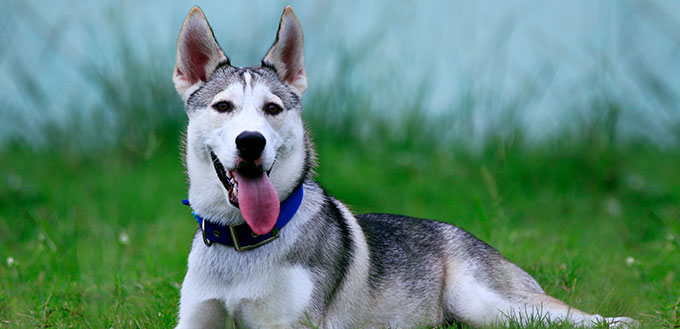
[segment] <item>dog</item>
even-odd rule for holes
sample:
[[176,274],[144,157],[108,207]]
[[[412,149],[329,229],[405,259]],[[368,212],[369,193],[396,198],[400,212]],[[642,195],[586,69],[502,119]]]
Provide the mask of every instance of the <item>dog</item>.
[[174,84],[185,105],[188,121],[184,154],[189,187],[187,200],[199,225],[188,258],[188,269],[182,285],[177,328],[224,328],[229,321],[240,328],[409,328],[454,323],[482,326],[498,324],[563,321],[580,326],[608,325],[625,327],[637,323],[626,317],[607,318],[583,312],[547,295],[531,276],[491,247],[460,228],[442,222],[385,214],[354,214],[313,180],[315,152],[301,117],[301,98],[307,86],[303,49],[304,38],[300,23],[288,5],[281,17],[275,41],[258,66],[242,68],[233,66],[217,42],[201,8],[193,7],[184,21],[178,40]]

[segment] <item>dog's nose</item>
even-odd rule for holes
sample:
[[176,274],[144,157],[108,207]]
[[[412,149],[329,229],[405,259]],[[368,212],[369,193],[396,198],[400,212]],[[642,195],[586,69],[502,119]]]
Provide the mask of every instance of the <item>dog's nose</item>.
[[244,131],[237,136],[235,142],[241,158],[246,161],[254,161],[260,158],[266,144],[266,140],[263,135],[258,132],[250,131]]

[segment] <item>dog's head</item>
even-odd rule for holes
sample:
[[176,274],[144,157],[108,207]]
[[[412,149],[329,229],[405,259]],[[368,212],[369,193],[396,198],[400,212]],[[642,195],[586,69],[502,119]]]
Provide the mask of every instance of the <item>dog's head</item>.
[[275,42],[258,67],[239,68],[231,66],[228,58],[218,44],[202,11],[195,6],[189,13],[182,27],[178,40],[176,64],[173,79],[177,91],[184,101],[189,121],[187,130],[186,161],[190,187],[189,194],[193,207],[205,216],[224,217],[228,224],[234,223],[231,219],[240,220],[239,213],[256,234],[264,234],[272,229],[278,216],[280,200],[286,197],[302,182],[310,166],[309,142],[305,134],[301,117],[301,97],[307,85],[303,52],[303,35],[300,23],[290,7],[286,7],[282,15]]

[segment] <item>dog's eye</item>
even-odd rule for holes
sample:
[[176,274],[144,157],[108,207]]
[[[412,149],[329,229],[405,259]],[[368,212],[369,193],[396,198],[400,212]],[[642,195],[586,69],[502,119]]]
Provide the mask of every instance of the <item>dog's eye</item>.
[[282,108],[276,104],[272,103],[267,103],[264,108],[267,113],[271,115],[274,115],[279,114],[282,110]]
[[227,101],[221,101],[214,104],[213,107],[216,111],[223,113],[224,112],[229,112],[233,110],[233,105],[231,102]]

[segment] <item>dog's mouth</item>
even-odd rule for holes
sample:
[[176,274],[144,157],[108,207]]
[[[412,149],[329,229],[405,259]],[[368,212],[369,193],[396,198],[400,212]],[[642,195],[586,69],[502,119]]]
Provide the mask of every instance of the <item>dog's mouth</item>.
[[210,152],[211,157],[215,170],[217,174],[218,178],[228,192],[228,199],[231,204],[237,208],[239,208],[238,197],[238,186],[230,171],[227,171],[214,153],[215,152]]
[[278,217],[280,206],[277,192],[274,187],[269,178],[271,170],[265,171],[261,163],[239,160],[234,169],[227,170],[212,151],[210,154],[218,178],[228,193],[228,201],[235,207],[239,209],[246,222],[256,234],[265,234],[271,231]]

